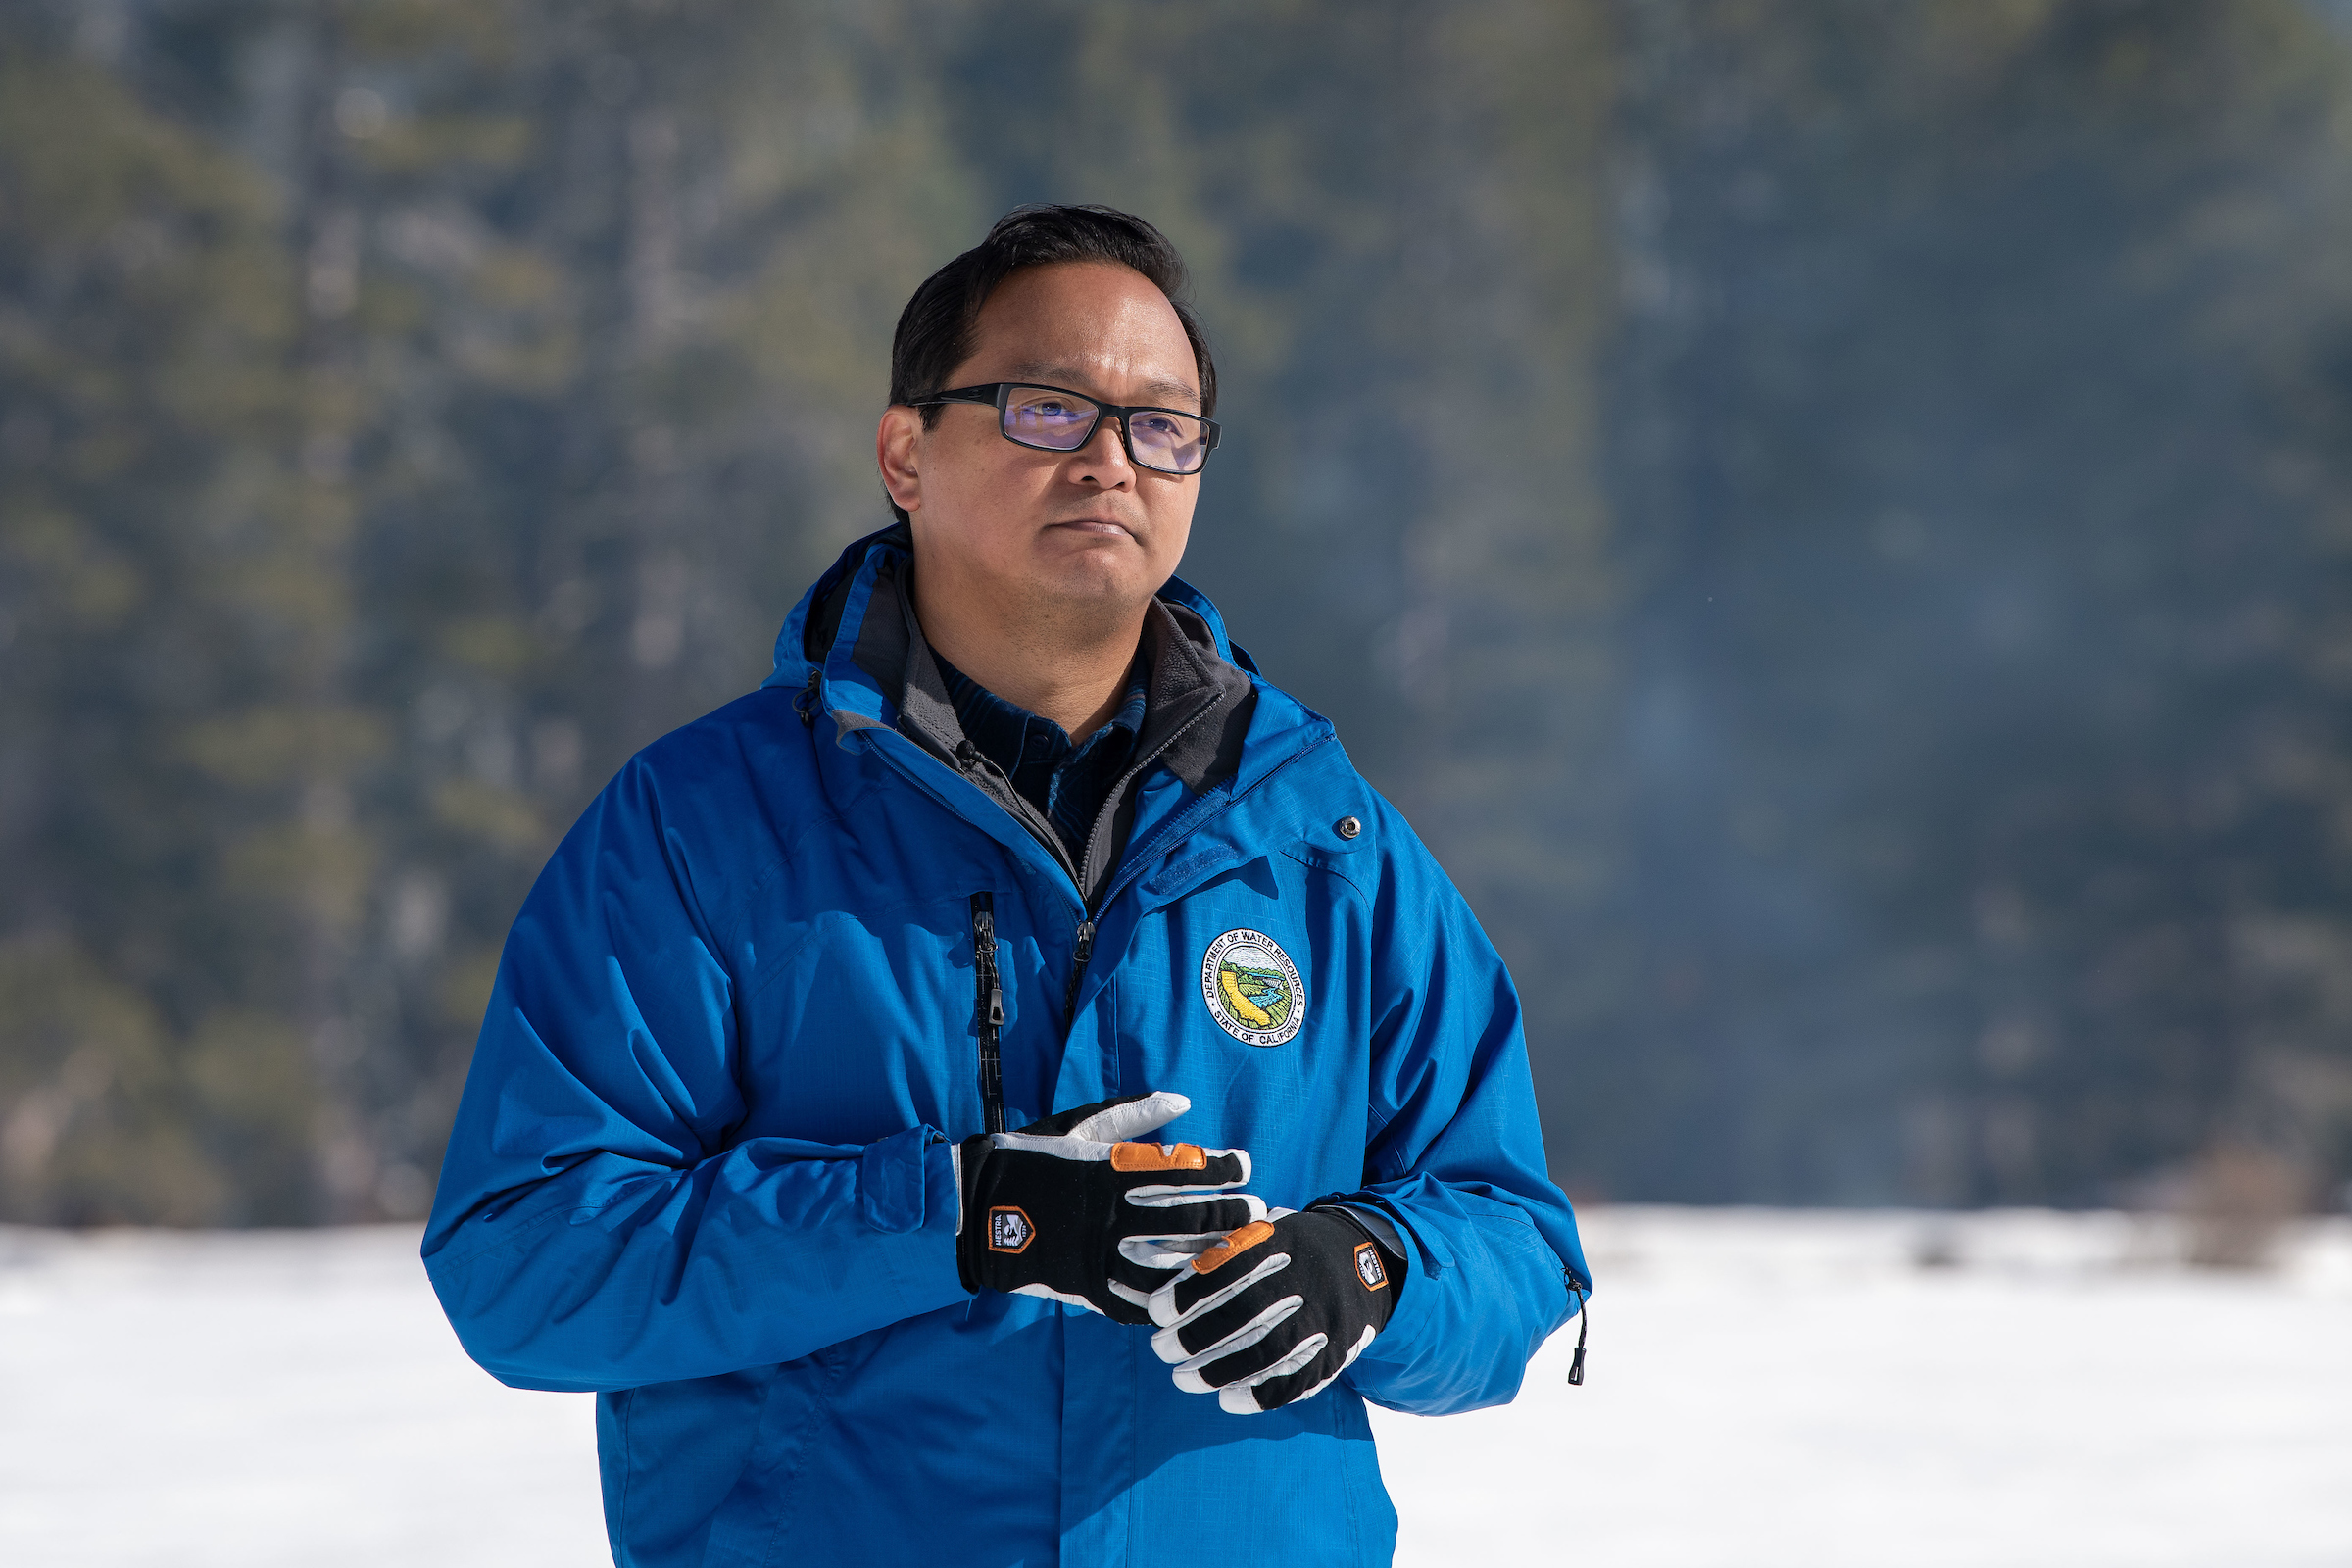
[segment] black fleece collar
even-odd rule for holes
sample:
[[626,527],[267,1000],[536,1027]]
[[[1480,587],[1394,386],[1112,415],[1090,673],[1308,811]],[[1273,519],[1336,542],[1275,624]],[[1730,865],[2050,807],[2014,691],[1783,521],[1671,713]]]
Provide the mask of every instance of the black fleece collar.
[[[1153,756],[1195,792],[1202,792],[1231,777],[1237,768],[1255,697],[1249,675],[1219,656],[1205,620],[1189,609],[1155,597],[1147,608],[1142,641],[1149,671],[1146,722],[1136,742],[1136,756]],[[900,710],[900,728],[950,757],[965,739],[944,681],[921,634],[902,564],[912,543],[908,539],[880,565],[852,658]],[[819,606],[808,621],[812,636],[822,624],[825,644],[810,648],[810,658],[820,661],[841,618],[841,603]]]

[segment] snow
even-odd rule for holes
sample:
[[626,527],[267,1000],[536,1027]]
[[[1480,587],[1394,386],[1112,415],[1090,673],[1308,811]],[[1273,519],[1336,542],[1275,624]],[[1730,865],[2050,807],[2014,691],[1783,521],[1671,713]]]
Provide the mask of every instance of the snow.
[[[2263,1275],[2198,1275],[2170,1264],[2177,1243],[2161,1226],[2117,1215],[1841,1213],[1616,1208],[1587,1216],[1599,1283],[1586,1387],[1564,1384],[1573,1328],[1544,1350],[1512,1407],[1433,1421],[1375,1412],[1384,1471],[1404,1521],[1398,1562],[1420,1568],[1581,1560],[1615,1568],[1896,1566],[2345,1568],[2352,1550],[2352,1220],[2310,1221]],[[0,1228],[0,1563],[25,1568],[586,1564],[605,1562],[588,1398],[506,1391],[464,1359],[422,1280],[411,1227],[311,1233],[74,1236]]]
[[[1419,1567],[1586,1559],[1614,1568],[2087,1568],[2228,1564],[2234,1568],[2352,1565],[2352,1222],[2307,1224],[2273,1274],[2223,1277],[2167,1266],[2179,1244],[2164,1227],[2119,1215],[1790,1213],[1613,1208],[1593,1212],[1584,1226],[1597,1283],[1586,1386],[1565,1385],[1573,1330],[1545,1347],[1511,1407],[1433,1421],[1375,1413],[1384,1468],[1403,1519],[1398,1562]],[[1939,1252],[1960,1266],[1921,1267]]]
[[85,1239],[0,1231],[0,1562],[12,1568],[212,1568],[598,1564],[610,1560],[602,1537],[590,1399],[508,1391],[466,1360],[423,1279],[413,1227],[233,1235],[102,1234]]

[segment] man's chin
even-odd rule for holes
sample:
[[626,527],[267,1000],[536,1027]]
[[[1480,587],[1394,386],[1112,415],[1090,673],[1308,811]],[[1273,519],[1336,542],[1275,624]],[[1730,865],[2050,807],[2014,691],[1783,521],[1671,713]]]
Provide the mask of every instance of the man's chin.
[[1057,525],[1045,528],[1035,539],[1031,556],[1041,575],[1052,577],[1085,574],[1107,576],[1140,574],[1150,554],[1137,536],[1122,529],[1109,527],[1086,528],[1069,525]]
[[1080,619],[1120,618],[1139,611],[1165,578],[1152,579],[1140,551],[1131,546],[1110,560],[1110,552],[1091,552],[1076,561],[1066,557],[1042,563],[1029,579],[1027,596],[1038,609],[1058,618]]

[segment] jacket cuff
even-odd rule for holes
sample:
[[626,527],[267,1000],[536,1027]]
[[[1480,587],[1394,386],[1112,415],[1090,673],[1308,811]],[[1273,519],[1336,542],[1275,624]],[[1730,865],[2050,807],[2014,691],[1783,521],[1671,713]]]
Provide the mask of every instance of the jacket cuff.
[[956,1231],[961,1211],[953,1148],[930,1127],[917,1127],[866,1146],[860,1158],[860,1200],[863,1219],[877,1232],[875,1253],[903,1307],[902,1316],[917,1315],[965,1300],[956,1263]]
[[1335,1205],[1347,1209],[1350,1217],[1363,1226],[1371,1235],[1375,1242],[1388,1251],[1401,1257],[1405,1254],[1404,1245],[1392,1220],[1380,1210],[1366,1206],[1346,1203]]
[[1343,1215],[1376,1248],[1391,1284],[1391,1316],[1396,1302],[1401,1299],[1410,1270],[1408,1257],[1395,1225],[1387,1215],[1369,1207],[1337,1201],[1314,1204],[1310,1207]]

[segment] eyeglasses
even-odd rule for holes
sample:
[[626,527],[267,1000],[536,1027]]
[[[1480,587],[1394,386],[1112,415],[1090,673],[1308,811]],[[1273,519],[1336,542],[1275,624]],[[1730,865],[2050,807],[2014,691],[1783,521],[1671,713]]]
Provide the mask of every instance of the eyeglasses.
[[1087,446],[1105,415],[1116,418],[1127,457],[1139,466],[1181,476],[1200,471],[1219,439],[1220,427],[1216,421],[1180,411],[1146,406],[1126,407],[1102,403],[1066,389],[1024,383],[992,383],[942,392],[911,405],[918,408],[955,403],[994,406],[999,412],[1001,434],[1015,444],[1038,450],[1071,452]]

